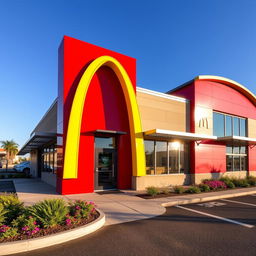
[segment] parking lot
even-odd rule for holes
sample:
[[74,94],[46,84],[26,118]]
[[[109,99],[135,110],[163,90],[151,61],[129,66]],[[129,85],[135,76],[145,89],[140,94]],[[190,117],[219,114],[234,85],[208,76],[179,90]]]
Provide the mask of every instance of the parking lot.
[[180,255],[220,255],[229,256],[256,255],[256,195],[219,200],[209,202],[168,207],[166,213],[160,216],[150,219],[137,221],[115,225],[107,226],[96,232],[87,236],[67,243],[18,255],[44,256],[51,255],[74,255],[78,256],[109,255],[153,255],[169,255],[173,256]]

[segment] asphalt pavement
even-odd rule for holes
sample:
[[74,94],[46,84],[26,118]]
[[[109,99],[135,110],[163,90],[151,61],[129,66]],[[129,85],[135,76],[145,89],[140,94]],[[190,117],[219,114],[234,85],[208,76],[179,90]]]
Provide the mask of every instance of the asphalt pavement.
[[50,255],[63,256],[87,256],[112,255],[137,256],[145,255],[149,256],[180,255],[205,255],[209,256],[214,255],[231,256],[256,255],[256,195],[239,197],[195,204],[181,205],[173,207],[168,207],[166,213],[155,218],[108,226],[103,227],[102,229],[88,236],[63,244],[43,249],[33,251],[28,253],[16,254],[21,256],[46,256]]

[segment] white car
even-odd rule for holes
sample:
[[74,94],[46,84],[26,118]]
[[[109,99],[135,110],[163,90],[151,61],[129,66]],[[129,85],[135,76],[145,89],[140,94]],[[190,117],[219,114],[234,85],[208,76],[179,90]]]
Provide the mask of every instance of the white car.
[[23,162],[14,166],[13,169],[18,172],[22,172],[28,175],[29,175],[30,171],[30,161],[27,161]]

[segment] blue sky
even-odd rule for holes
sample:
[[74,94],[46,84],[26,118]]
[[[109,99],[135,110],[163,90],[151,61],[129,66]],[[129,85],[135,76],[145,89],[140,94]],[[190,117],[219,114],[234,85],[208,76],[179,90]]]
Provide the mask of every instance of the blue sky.
[[30,133],[57,96],[57,50],[64,34],[137,58],[137,84],[142,87],[164,92],[181,84],[200,74],[220,75],[237,81],[256,93],[255,81],[256,77],[256,1],[252,0],[158,0],[124,1],[100,0],[96,1],[88,0],[54,0],[48,1],[32,0],[0,0],[0,96],[1,102],[0,129],[0,140],[13,139],[22,146],[28,138]]

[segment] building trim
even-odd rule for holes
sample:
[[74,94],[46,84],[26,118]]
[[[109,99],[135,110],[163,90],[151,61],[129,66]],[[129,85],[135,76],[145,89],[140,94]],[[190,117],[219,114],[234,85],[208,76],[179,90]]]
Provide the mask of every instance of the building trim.
[[144,93],[155,96],[163,98],[172,100],[182,102],[188,103],[190,101],[184,98],[171,95],[168,95],[168,94],[155,91],[139,87],[137,87],[136,91],[139,92]]

